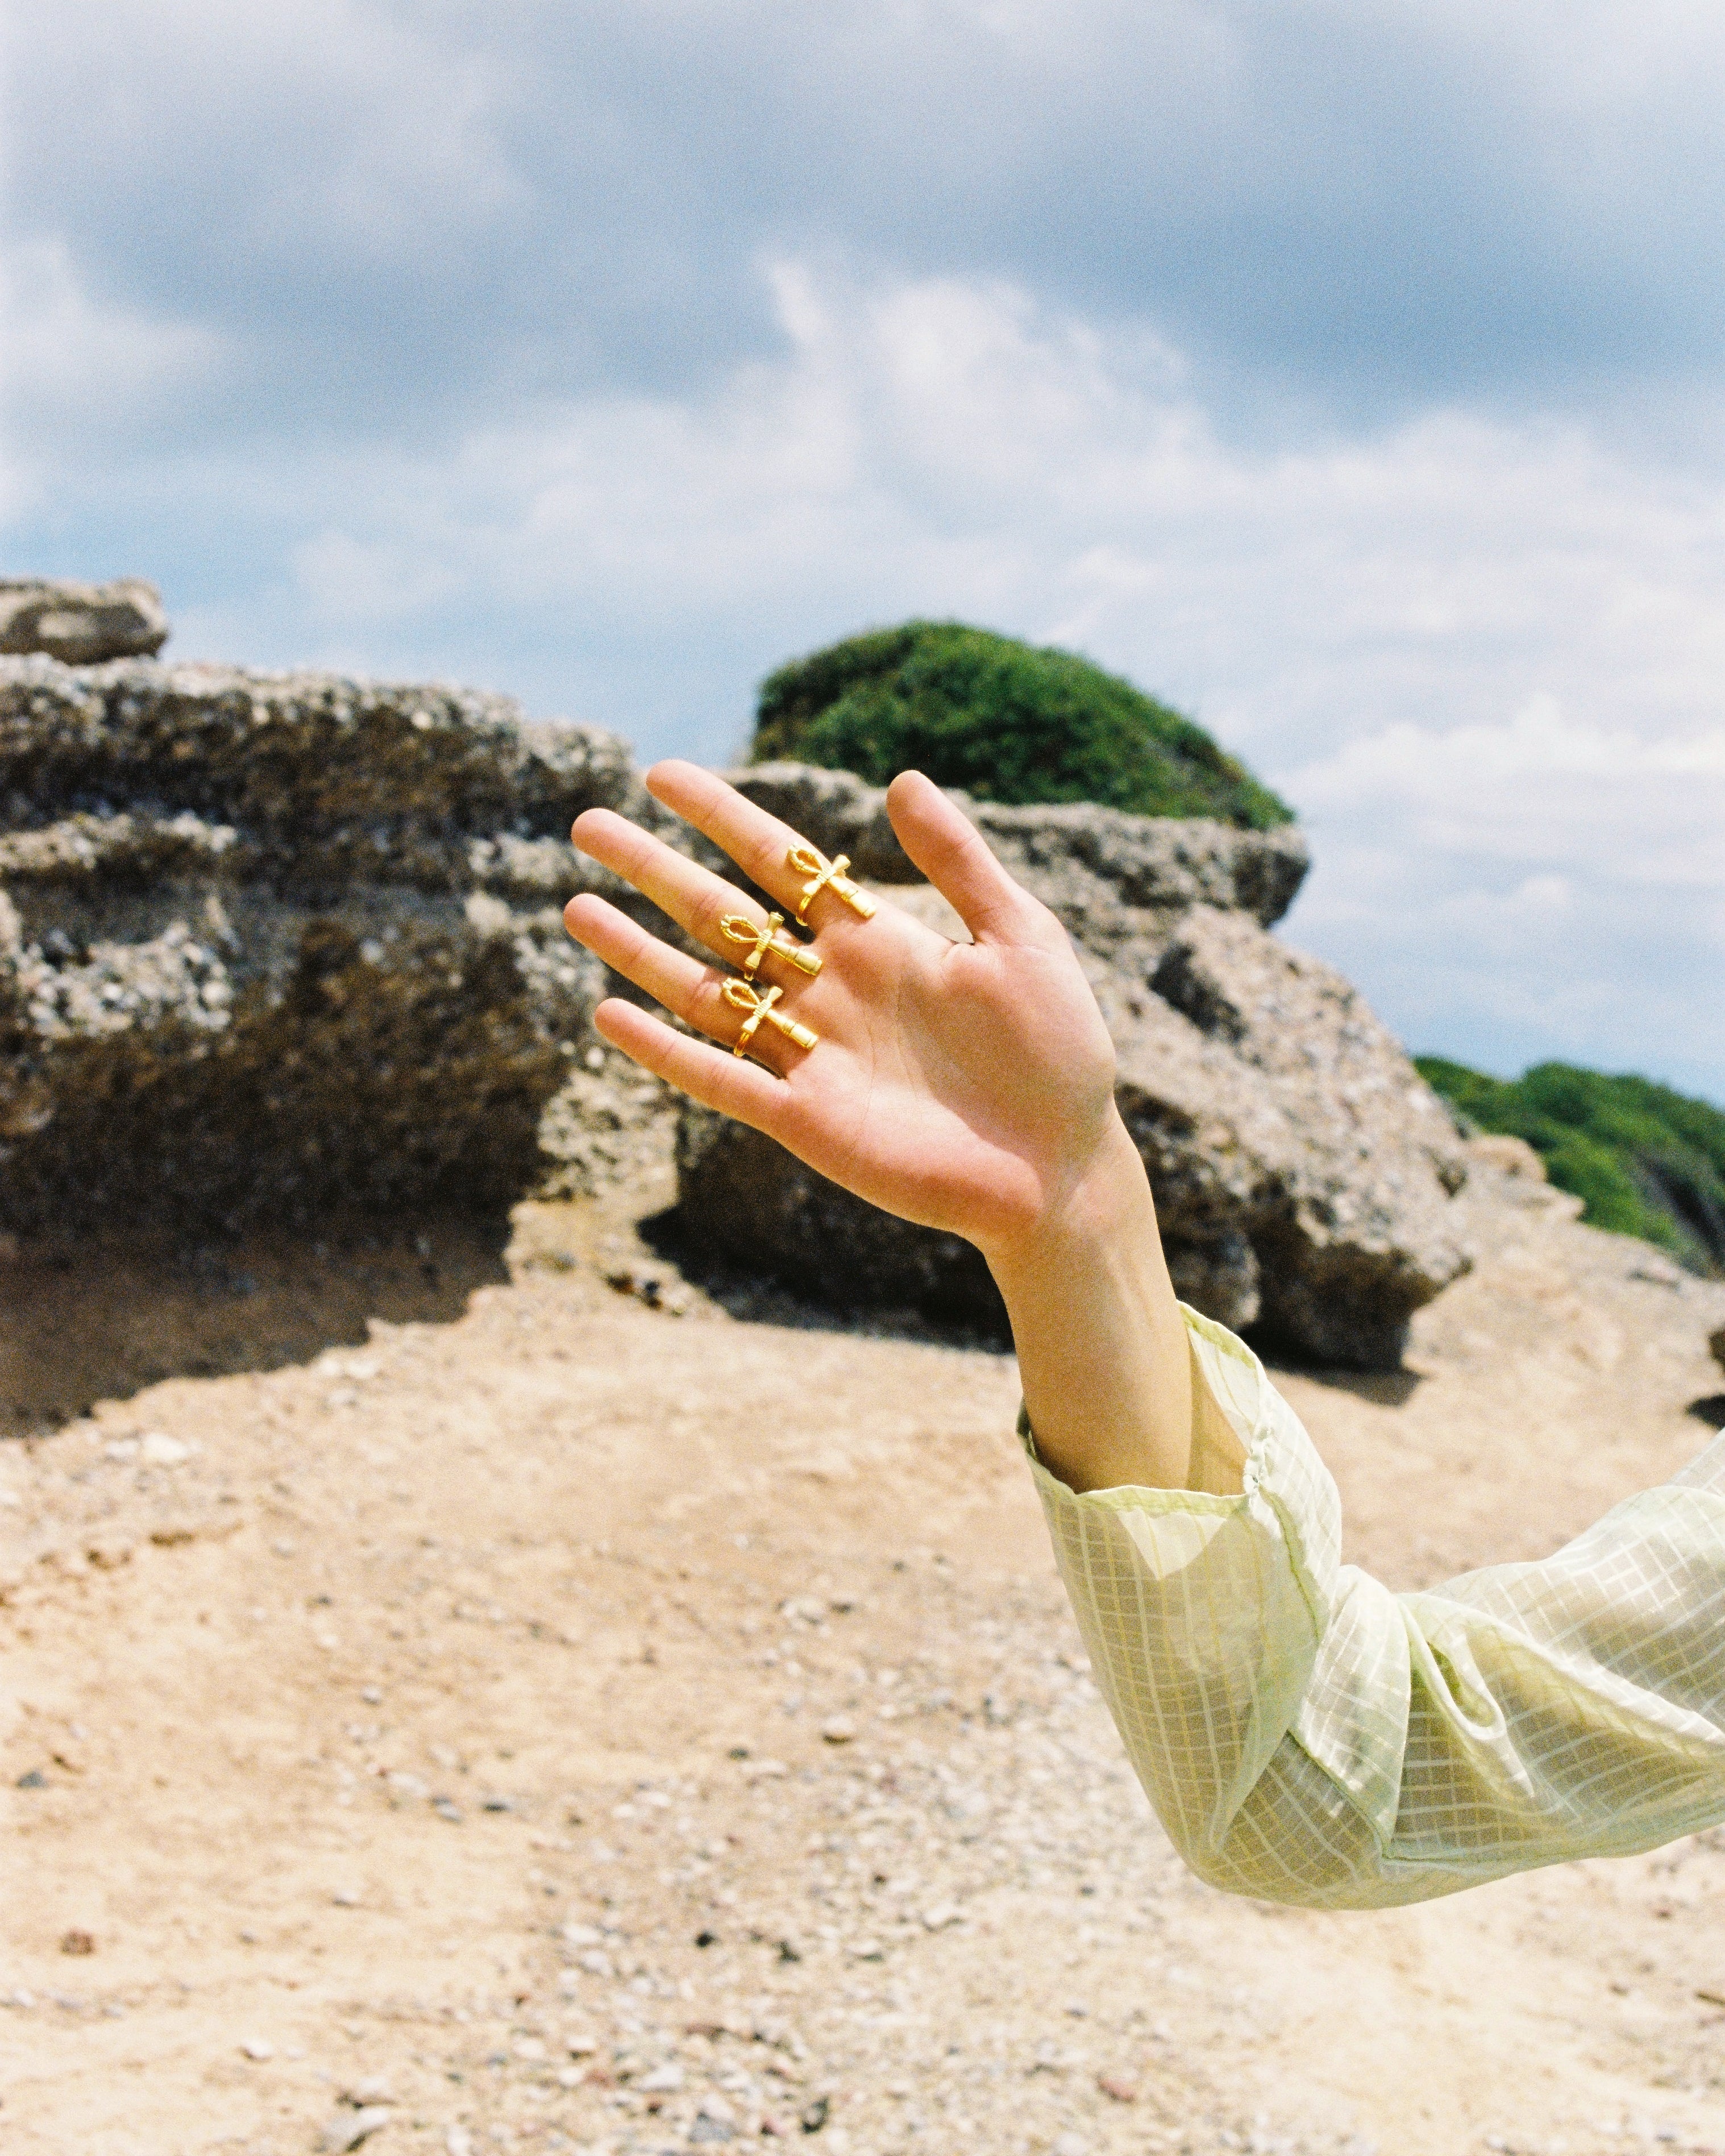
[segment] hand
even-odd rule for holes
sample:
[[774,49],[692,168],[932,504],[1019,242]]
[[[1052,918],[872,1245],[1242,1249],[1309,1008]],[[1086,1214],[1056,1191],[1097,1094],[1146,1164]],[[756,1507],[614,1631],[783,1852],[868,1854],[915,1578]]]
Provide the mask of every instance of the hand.
[[[1075,1487],[1184,1484],[1191,1452],[1190,1364],[1142,1163],[1113,1104],[1114,1050],[1063,929],[1048,910],[1011,880],[969,822],[922,775],[905,773],[888,789],[888,812],[906,854],[952,906],[974,941],[954,943],[886,901],[865,921],[829,891],[813,901],[822,971],[808,979],[769,957],[762,983],[783,987],[783,1008],[820,1038],[806,1051],[763,1024],[753,1037],[758,1065],[729,1053],[745,1019],[721,995],[726,973],[658,940],[597,896],[578,896],[565,911],[570,934],[718,1046],[690,1037],[620,998],[601,1004],[594,1024],[607,1040],[697,1101],[762,1130],[827,1178],[906,1219],[959,1234],[979,1247],[1005,1297],[1040,1457]],[[762,925],[760,907],[711,873],[610,811],[588,810],[572,827],[577,846],[635,886],[696,942],[728,960],[737,953],[718,926],[727,912]],[[655,766],[646,782],[655,797],[717,844],[791,915],[804,879],[786,860],[799,835],[702,768],[674,760]]]
[[[955,943],[887,901],[865,921],[829,892],[813,901],[823,970],[810,980],[768,958],[760,978],[784,988],[782,1009],[820,1034],[818,1048],[803,1052],[763,1024],[752,1047],[775,1075],[726,1052],[743,1019],[720,995],[726,974],[665,945],[597,896],[574,899],[565,913],[571,934],[721,1048],[696,1042],[620,999],[602,1004],[594,1020],[603,1037],[694,1097],[769,1134],[820,1173],[902,1218],[964,1235],[987,1253],[1019,1247],[1059,1211],[1105,1150],[1113,1124],[1114,1050],[1090,989],[1058,920],[1006,875],[973,825],[921,774],[904,773],[888,789],[888,813],[906,852],[956,910],[975,941]],[[575,823],[574,843],[641,890],[697,942],[736,963],[717,923],[725,913],[764,917],[738,891],[613,813],[593,809]],[[786,862],[798,834],[706,770],[670,761],[647,774],[653,795],[723,848],[791,916],[804,878]]]

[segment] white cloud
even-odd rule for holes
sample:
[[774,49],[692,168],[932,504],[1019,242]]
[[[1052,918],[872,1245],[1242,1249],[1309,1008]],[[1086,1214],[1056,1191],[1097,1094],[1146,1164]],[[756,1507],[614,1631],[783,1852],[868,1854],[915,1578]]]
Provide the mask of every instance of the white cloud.
[[1463,1054],[1506,1070],[1547,1055],[1653,1072],[1718,1098],[1725,1096],[1725,1053],[1717,1014],[1725,968],[1725,721],[1676,726],[1662,738],[1568,717],[1554,699],[1543,696],[1498,725],[1471,724],[1442,732],[1402,724],[1363,736],[1297,775],[1291,788],[1315,830],[1322,867],[1296,931],[1369,984],[1384,1014],[1420,1046]]
[[[1502,1064],[1548,1052],[1670,1072],[1725,1098],[1725,1042],[1711,1015],[1725,936],[1725,485],[1609,449],[1581,426],[1439,411],[1373,436],[1311,440],[1297,449],[1240,443],[1217,421],[1202,367],[1145,329],[1121,334],[996,280],[857,278],[788,259],[766,269],[780,347],[685,394],[599,393],[530,404],[429,448],[280,445],[130,470],[126,484],[193,504],[209,530],[243,530],[267,506],[272,572],[183,620],[179,649],[470,677],[670,747],[723,761],[743,739],[750,685],[780,659],[861,626],[916,613],[951,613],[1085,649],[1194,712],[1289,794],[1312,830],[1318,865],[1292,932],[1348,968],[1411,1040]],[[193,382],[222,355],[193,332],[99,316],[52,264],[38,373],[100,368],[111,350],[131,392]]]
[[226,357],[226,340],[200,323],[172,319],[93,296],[85,286],[63,242],[46,240],[21,244],[0,254],[0,371],[7,413],[6,511],[18,515],[50,485],[50,475],[32,452],[31,439],[40,429],[80,429],[90,454],[113,458],[130,432],[158,421],[173,404],[211,383]]
[[[239,244],[319,258],[326,277],[334,259],[425,262],[531,193],[499,142],[494,120],[511,64],[429,11],[405,10],[373,0],[47,0],[17,13],[8,38],[14,79],[53,95],[15,100],[14,128],[34,155],[14,177],[33,198],[45,167],[59,167],[63,199],[131,170],[139,185],[151,187],[166,166],[181,182],[171,209],[204,234],[210,261],[228,261]],[[147,259],[160,235],[146,228],[129,234],[134,259]]]
[[1579,429],[1435,414],[1382,435],[1286,453],[1225,441],[1182,356],[1145,336],[1119,340],[999,284],[941,280],[867,287],[787,263],[772,271],[784,349],[696,396],[572,400],[473,432],[444,459],[377,458],[300,480],[327,512],[294,556],[302,639],[344,652],[434,649],[441,624],[485,621],[494,656],[472,668],[665,747],[724,758],[742,737],[747,683],[784,655],[873,621],[944,611],[1081,648],[1190,707],[1287,791],[1312,829],[1319,865],[1293,932],[1350,968],[1412,1039],[1502,1061],[1552,1051],[1671,1070],[1725,1096],[1725,1050],[1702,980],[1725,978],[1725,490],[1608,453]]
[[1443,732],[1404,723],[1358,737],[1328,759],[1304,768],[1292,781],[1307,812],[1337,822],[1393,815],[1408,838],[1430,853],[1467,854],[1508,864],[1596,860],[1609,847],[1615,875],[1675,891],[1725,889],[1725,714],[1658,738],[1568,716],[1554,697],[1538,696],[1501,725],[1471,724]]

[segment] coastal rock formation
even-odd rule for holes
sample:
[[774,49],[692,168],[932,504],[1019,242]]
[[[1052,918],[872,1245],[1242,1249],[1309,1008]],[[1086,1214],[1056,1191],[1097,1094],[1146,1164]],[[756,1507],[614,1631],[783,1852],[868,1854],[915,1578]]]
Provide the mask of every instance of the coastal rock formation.
[[562,931],[562,901],[583,886],[634,903],[567,844],[572,815],[598,802],[654,815],[621,741],[592,729],[530,727],[506,699],[460,690],[136,662],[77,670],[38,658],[0,660],[0,1227],[33,1235],[101,1222],[229,1224],[259,1217],[309,1221],[330,1208],[505,1202],[534,1187],[580,1190],[638,1157],[639,1073],[617,1071],[588,1028],[607,977]]
[[[588,727],[528,725],[507,699],[458,690],[136,661],[76,668],[43,657],[0,659],[0,1230],[30,1237],[120,1222],[204,1229],[323,1219],[331,1208],[410,1211],[639,1183],[679,1145],[680,1219],[694,1241],[845,1302],[912,1306],[999,1322],[993,1285],[971,1249],[862,1207],[753,1134],[691,1109],[680,1124],[665,1090],[606,1050],[590,1030],[594,1004],[620,985],[563,935],[560,907],[572,891],[598,890],[662,931],[651,907],[568,845],[570,821],[588,805],[618,807],[716,867],[726,865],[646,795],[623,741]],[[1466,1264],[1447,1201],[1465,1173],[1449,1118],[1348,983],[1268,932],[1296,893],[1306,857],[1298,834],[1139,819],[1107,809],[968,806],[991,845],[1065,923],[1101,1001],[1120,1054],[1119,1101],[1154,1182],[1177,1281],[1198,1306],[1337,1364],[1393,1365],[1409,1317]],[[843,774],[779,765],[735,774],[745,790],[950,932],[957,925],[896,845],[879,793]]]
[[[1298,834],[1141,819],[1101,808],[969,806],[968,811],[1014,874],[1055,911],[1073,937],[1108,1019],[1119,1057],[1118,1103],[1149,1169],[1176,1286],[1195,1306],[1324,1363],[1369,1369],[1397,1365],[1410,1316],[1467,1267],[1468,1254],[1449,1202],[1467,1173],[1451,1120],[1390,1035],[1343,977],[1268,934],[1297,891],[1306,858]],[[998,1325],[999,1302],[981,1260],[958,1239],[905,1225],[852,1199],[753,1132],[691,1106],[678,1135],[680,1210],[692,1235],[737,1259],[762,1264],[841,1301],[909,1306]],[[841,774],[768,766],[732,777],[764,805],[810,829],[827,850],[849,850],[882,882],[892,855],[879,835],[882,797]]]
[[171,633],[157,587],[141,579],[127,578],[101,585],[40,578],[0,579],[0,653],[9,654],[43,654],[68,664],[88,665],[124,657],[156,654]]

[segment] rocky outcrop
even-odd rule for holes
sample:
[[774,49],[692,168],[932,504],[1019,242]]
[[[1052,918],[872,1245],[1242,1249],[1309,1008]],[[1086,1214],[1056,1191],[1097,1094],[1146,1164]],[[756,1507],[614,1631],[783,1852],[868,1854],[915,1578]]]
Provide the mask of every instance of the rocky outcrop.
[[[1018,808],[956,796],[1004,865],[1057,913],[1079,947],[1105,957],[1155,931],[1154,921],[1199,903],[1244,911],[1267,928],[1291,907],[1310,865],[1305,838],[1295,826],[1258,833],[1208,820],[1152,819],[1091,804]],[[921,877],[900,846],[886,815],[884,793],[845,773],[780,762],[749,767],[724,774],[740,791],[802,832],[829,855],[847,854],[858,876],[889,886],[918,882]]]
[[157,587],[139,578],[124,578],[103,585],[50,579],[0,579],[0,654],[42,654],[70,665],[88,665],[131,656],[154,656],[171,632]]
[[[33,1236],[122,1221],[191,1228],[322,1219],[332,1207],[411,1211],[638,1182],[669,1158],[675,1111],[663,1090],[596,1041],[590,1014],[619,984],[563,935],[560,907],[572,891],[595,888],[662,930],[646,903],[573,852],[566,834],[582,808],[613,805],[718,864],[645,795],[622,741],[587,727],[529,726],[508,700],[457,690],[136,661],[78,668],[38,657],[0,659],[0,1230]],[[1151,1169],[1177,1281],[1199,1306],[1330,1362],[1375,1368],[1394,1361],[1409,1315],[1465,1265],[1445,1198],[1464,1173],[1448,1117],[1348,983],[1271,936],[1306,866],[1298,834],[1139,819],[1108,810],[968,806],[989,843],[1065,921],[1098,993],[1119,1049],[1121,1107]],[[863,1207],[750,1132],[691,1110],[679,1132],[681,1219],[695,1240],[837,1299],[999,1317],[991,1283],[972,1250]],[[743,788],[927,918],[957,927],[891,839],[880,793],[842,774],[766,766],[737,775]]]
[[[1447,1113],[1358,993],[1340,975],[1267,933],[1296,893],[1306,857],[1298,834],[1143,819],[1085,807],[1007,809],[977,803],[967,810],[1014,873],[1060,915],[1083,959],[1117,1043],[1120,1108],[1147,1165],[1177,1287],[1197,1307],[1324,1363],[1369,1369],[1396,1366],[1411,1315],[1467,1266],[1450,1199],[1466,1178],[1465,1158]],[[678,1155],[681,1215],[696,1238],[844,1301],[906,1305],[998,1324],[999,1301],[977,1254],[956,1239],[895,1222],[829,1184],[757,1135],[692,1107],[684,1111]],[[894,864],[880,832],[881,796],[840,774],[768,767],[733,777],[763,805],[822,834],[818,842],[880,872]]]
[[1147,973],[1119,968],[1098,988],[1120,1054],[1117,1099],[1150,1173],[1176,1283],[1197,1306],[1322,1362],[1369,1369],[1396,1367],[1411,1315],[1467,1267],[1468,1253],[1448,1201],[1466,1180],[1466,1159],[1448,1115],[1357,991],[1332,968],[1278,942],[1248,917],[1199,906],[1181,918]]
[[559,908],[571,890],[596,886],[634,904],[567,844],[572,815],[598,802],[653,817],[621,741],[589,728],[532,728],[506,699],[446,689],[136,663],[76,670],[40,659],[0,660],[0,1226],[31,1235],[115,1221],[203,1224],[318,1218],[329,1208],[503,1203],[535,1187],[578,1190],[639,1165],[642,1086],[653,1089],[665,1153],[670,1140],[659,1090],[597,1045],[588,1024],[607,977],[562,931]]

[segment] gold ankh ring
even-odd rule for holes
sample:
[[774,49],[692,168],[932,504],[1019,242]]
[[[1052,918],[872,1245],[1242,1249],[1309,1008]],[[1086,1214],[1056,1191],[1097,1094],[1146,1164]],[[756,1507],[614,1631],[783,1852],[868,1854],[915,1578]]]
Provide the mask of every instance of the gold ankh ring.
[[819,972],[823,961],[817,954],[779,932],[784,927],[783,916],[776,911],[770,914],[765,926],[758,927],[744,915],[727,913],[718,923],[725,937],[734,942],[752,946],[741,966],[744,979],[752,982],[764,957],[769,952],[798,968],[803,973],[811,977]]
[[808,906],[823,889],[829,889],[865,920],[875,915],[877,902],[845,875],[850,857],[841,855],[829,862],[818,850],[805,843],[790,847],[787,856],[789,866],[811,879],[802,889],[796,912],[798,925],[808,926]]
[[818,1044],[819,1035],[774,1008],[783,993],[777,985],[768,989],[763,996],[745,980],[730,979],[724,983],[722,993],[725,1000],[734,1008],[748,1014],[732,1051],[740,1057],[747,1054],[761,1023],[765,1019],[800,1048],[809,1050]]

